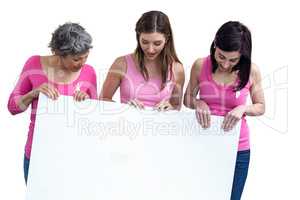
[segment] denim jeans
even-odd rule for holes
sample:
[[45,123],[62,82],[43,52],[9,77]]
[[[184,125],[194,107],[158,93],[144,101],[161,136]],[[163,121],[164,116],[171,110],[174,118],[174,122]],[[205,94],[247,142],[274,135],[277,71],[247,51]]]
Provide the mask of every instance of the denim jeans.
[[234,178],[232,188],[231,196],[231,200],[240,200],[241,198],[244,187],[247,177],[249,165],[250,157],[250,150],[247,150],[243,151],[239,151],[237,154],[236,164],[235,167]]
[[28,159],[24,154],[24,163],[23,161],[24,175],[25,182],[27,185],[28,172],[30,163],[30,159]]

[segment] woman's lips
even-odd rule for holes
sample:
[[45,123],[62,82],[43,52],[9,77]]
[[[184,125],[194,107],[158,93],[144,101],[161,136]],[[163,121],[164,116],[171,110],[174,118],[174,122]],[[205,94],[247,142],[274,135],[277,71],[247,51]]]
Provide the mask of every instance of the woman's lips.
[[156,53],[154,54],[149,54],[148,52],[147,57],[155,57]]

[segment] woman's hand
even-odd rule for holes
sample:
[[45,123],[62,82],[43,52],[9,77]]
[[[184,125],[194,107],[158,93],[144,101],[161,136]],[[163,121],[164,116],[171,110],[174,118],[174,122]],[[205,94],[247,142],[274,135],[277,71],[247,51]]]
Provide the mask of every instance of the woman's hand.
[[155,105],[154,109],[158,111],[164,111],[173,110],[175,109],[171,104],[169,100],[162,100],[162,101]]
[[41,84],[38,88],[32,90],[32,96],[33,98],[37,98],[39,95],[41,93],[45,95],[49,98],[53,100],[56,100],[59,96],[60,95],[57,89],[53,86],[47,83],[45,83]]
[[203,128],[208,128],[210,127],[211,119],[211,115],[209,107],[203,100],[198,100],[196,104],[196,116],[198,121],[202,127]]
[[79,102],[90,98],[90,96],[86,93],[82,91],[75,91],[73,97],[75,101],[79,101]]
[[235,107],[234,109],[227,113],[222,124],[222,129],[223,127],[224,131],[229,131],[233,129],[234,127],[242,117],[246,110],[246,106],[242,105]]
[[143,103],[136,99],[134,99],[129,101],[128,100],[127,104],[136,108],[143,109],[144,109],[144,107]]

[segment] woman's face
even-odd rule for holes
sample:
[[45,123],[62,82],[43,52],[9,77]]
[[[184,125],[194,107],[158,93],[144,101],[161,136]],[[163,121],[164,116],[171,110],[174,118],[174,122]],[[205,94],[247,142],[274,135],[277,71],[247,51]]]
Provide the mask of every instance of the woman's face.
[[89,54],[89,50],[88,52],[81,54],[73,55],[69,55],[61,57],[61,61],[66,70],[73,71],[71,72],[76,72],[80,70],[84,64],[85,64]]
[[166,43],[166,39],[164,34],[156,32],[152,33],[141,33],[139,38],[139,42],[142,49],[145,55],[146,59],[151,60],[155,60],[159,54],[160,54],[164,47]]
[[218,69],[223,72],[230,72],[235,65],[239,62],[241,55],[239,51],[229,51],[231,52],[221,50],[220,48],[216,47],[215,54],[214,56],[218,64]]

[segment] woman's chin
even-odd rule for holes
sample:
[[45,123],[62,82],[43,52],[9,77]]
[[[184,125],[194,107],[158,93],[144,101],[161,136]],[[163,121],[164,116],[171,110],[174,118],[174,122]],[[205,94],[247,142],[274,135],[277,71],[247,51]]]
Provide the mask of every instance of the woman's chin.
[[157,55],[152,56],[146,55],[146,59],[152,61],[156,59],[157,57]]

